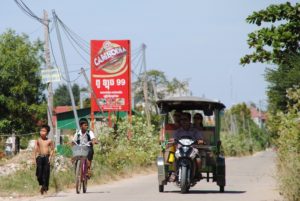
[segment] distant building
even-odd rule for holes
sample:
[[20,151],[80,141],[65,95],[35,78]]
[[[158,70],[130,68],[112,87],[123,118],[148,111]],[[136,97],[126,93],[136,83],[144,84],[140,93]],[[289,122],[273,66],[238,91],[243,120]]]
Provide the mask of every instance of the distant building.
[[265,127],[266,119],[267,119],[266,117],[266,113],[264,111],[260,111],[259,108],[251,107],[250,109],[251,113],[251,117],[254,122],[261,128],[264,128]]

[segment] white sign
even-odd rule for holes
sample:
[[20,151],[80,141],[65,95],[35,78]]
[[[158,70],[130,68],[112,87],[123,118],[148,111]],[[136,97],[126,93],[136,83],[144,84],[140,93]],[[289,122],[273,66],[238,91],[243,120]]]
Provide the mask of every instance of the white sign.
[[42,80],[43,83],[55,82],[59,82],[61,81],[61,77],[58,69],[56,68],[52,69],[45,69],[41,70]]

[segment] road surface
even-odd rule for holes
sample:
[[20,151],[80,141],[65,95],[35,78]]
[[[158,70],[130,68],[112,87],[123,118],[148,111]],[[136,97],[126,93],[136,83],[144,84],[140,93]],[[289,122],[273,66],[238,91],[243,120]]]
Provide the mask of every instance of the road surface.
[[190,190],[190,194],[180,194],[179,189],[173,184],[168,184],[165,188],[165,193],[158,193],[157,175],[153,173],[149,175],[137,176],[136,177],[108,184],[96,186],[89,186],[87,194],[75,194],[75,189],[71,189],[66,192],[61,192],[56,195],[50,196],[42,196],[23,199],[26,200],[59,201],[82,201],[86,200],[91,201],[121,201],[183,201],[187,200],[192,201],[207,201],[211,200],[216,201],[226,200],[231,201],[282,201],[277,190],[276,191],[275,174],[275,166],[274,162],[275,158],[275,153],[271,150],[263,152],[259,152],[253,156],[233,158],[226,158],[226,165],[227,183],[224,193],[219,193],[219,188],[215,183],[203,181],[203,180]]

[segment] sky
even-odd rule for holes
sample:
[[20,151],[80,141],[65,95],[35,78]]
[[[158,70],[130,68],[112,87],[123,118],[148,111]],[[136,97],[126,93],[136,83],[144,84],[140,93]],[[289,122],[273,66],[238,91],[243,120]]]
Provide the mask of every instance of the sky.
[[[43,17],[43,10],[47,11],[52,20],[52,9],[65,24],[86,41],[95,40],[116,40],[127,39],[131,40],[132,50],[138,49],[144,43],[147,47],[146,52],[147,70],[156,69],[164,72],[168,79],[176,78],[180,80],[189,80],[189,87],[194,95],[219,100],[229,107],[234,104],[244,102],[248,103],[252,102],[257,104],[261,103],[266,104],[266,90],[268,85],[264,78],[265,69],[271,65],[257,63],[244,66],[239,65],[240,58],[244,55],[251,52],[247,44],[247,34],[259,28],[254,25],[247,24],[245,19],[250,13],[266,8],[268,5],[287,2],[280,0],[253,0],[249,1],[233,0],[213,0],[209,1],[191,0],[182,1],[178,0],[153,0],[149,1],[133,0],[112,0],[108,1],[94,0],[77,1],[57,0],[22,0],[37,16]],[[0,35],[10,28],[19,33],[26,33],[32,41],[38,38],[44,40],[44,30],[42,24],[23,13],[13,0],[2,0],[0,4]],[[88,68],[89,64],[78,55],[74,49],[63,35],[63,41],[68,67],[72,81],[79,76],[77,71],[82,67]],[[53,19],[50,23],[51,31],[50,37],[53,44],[53,51],[58,64],[62,67],[60,52],[57,43],[56,33],[53,29]],[[82,87],[86,86],[84,80],[81,75],[76,82]],[[82,53],[86,60],[89,60],[89,56]],[[54,62],[52,57],[50,61]]]

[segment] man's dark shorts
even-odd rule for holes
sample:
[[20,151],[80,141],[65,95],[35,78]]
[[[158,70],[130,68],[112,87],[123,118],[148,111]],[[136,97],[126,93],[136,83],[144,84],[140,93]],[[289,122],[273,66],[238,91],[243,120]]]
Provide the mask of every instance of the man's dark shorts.
[[93,160],[94,151],[93,147],[90,147],[90,149],[88,153],[87,158],[89,161]]

